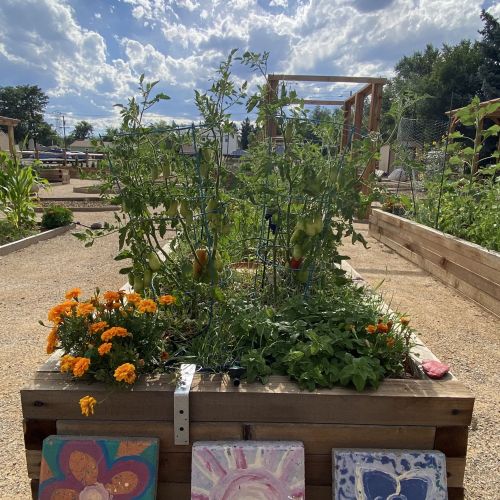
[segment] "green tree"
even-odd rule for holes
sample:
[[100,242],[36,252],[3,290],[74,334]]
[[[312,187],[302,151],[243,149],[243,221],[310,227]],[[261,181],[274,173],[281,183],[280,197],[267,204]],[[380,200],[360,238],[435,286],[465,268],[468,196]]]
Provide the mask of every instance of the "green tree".
[[478,32],[482,35],[482,39],[479,44],[483,60],[479,68],[479,77],[481,80],[483,97],[488,100],[495,98],[500,96],[500,23],[490,14],[483,10],[481,14],[481,18],[484,23],[484,29]]
[[93,131],[93,125],[88,122],[84,120],[79,122],[75,125],[74,129],[71,135],[76,140],[83,140],[92,137]]
[[249,145],[250,135],[254,132],[254,128],[250,121],[248,117],[246,117],[246,119],[242,122],[241,127],[241,147],[243,150],[247,150]]
[[47,95],[43,92],[41,88],[35,85],[19,85],[14,87],[10,86],[0,88],[0,115],[21,120],[15,130],[14,134],[16,142],[22,141],[27,138],[33,138],[36,144],[40,141],[40,137],[46,134],[48,124],[44,121],[43,114],[49,99]]

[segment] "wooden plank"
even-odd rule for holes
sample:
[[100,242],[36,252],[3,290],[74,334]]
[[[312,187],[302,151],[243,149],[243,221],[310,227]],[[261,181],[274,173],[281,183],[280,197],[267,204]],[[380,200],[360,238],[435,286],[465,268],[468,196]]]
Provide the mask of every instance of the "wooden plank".
[[[68,435],[113,436],[155,437],[159,438],[162,452],[168,453],[189,452],[192,446],[175,446],[174,441],[174,427],[172,422],[160,421],[116,421],[94,420],[57,420],[57,434]],[[198,423],[190,423],[190,442],[201,441],[226,440],[242,440],[244,436],[244,425],[240,422],[204,422]]]
[[321,424],[297,424],[293,425],[263,423],[259,424],[249,424],[249,439],[256,440],[278,440],[303,441],[306,454],[329,454],[333,448],[396,448],[419,449],[433,449],[435,439],[435,428],[430,426],[392,426]]
[[[469,425],[471,418],[474,399],[471,393],[458,381],[402,380],[391,379],[383,381],[377,390],[370,389],[360,393],[352,389],[341,387],[311,391],[303,391],[286,377],[273,376],[267,385],[242,383],[237,389],[226,377],[205,377],[195,376],[190,397],[192,422],[278,422],[335,423],[386,425],[422,425],[438,426]],[[138,381],[132,390],[110,391],[104,384],[72,382],[59,374],[41,373],[20,391],[24,418],[47,419],[82,419],[78,403],[79,398],[92,393],[100,403],[96,409],[101,420],[161,420],[172,421],[173,409],[173,387],[167,375],[142,379]]]
[[500,300],[500,282],[496,283],[489,279],[491,272],[486,276],[480,275],[469,268],[461,265],[453,261],[451,257],[447,257],[442,255],[448,255],[447,249],[435,250],[427,247],[428,240],[419,237],[403,230],[399,231],[393,226],[383,221],[379,221],[378,226],[378,231],[388,237],[392,239],[432,263],[481,291],[490,295],[497,300]]
[[[500,284],[500,259],[498,259],[498,265],[494,268],[486,264],[475,258],[471,258],[468,254],[469,248],[465,247],[452,249],[447,247],[443,239],[434,234],[411,225],[403,225],[403,226],[392,224],[392,221],[377,219],[374,213],[374,220],[373,224],[379,227],[395,227],[397,231],[403,232],[404,235],[412,235],[427,248],[432,250],[439,254],[448,261],[451,261],[483,277],[487,278],[498,285]],[[460,252],[464,250],[465,254]]]
[[460,279],[433,263],[402,245],[393,240],[394,235],[385,229],[379,226],[377,231],[372,227],[371,236],[377,239],[391,248],[401,255],[453,288],[469,299],[472,300],[492,314],[499,317],[500,306],[499,301],[475,287]]
[[41,420],[25,419],[23,422],[25,448],[29,450],[34,450],[41,449],[43,441],[46,437],[57,433],[56,422],[55,420]]
[[435,237],[443,247],[456,251],[468,258],[477,260],[495,270],[499,270],[500,253],[490,250],[488,250],[481,246],[461,239],[415,222],[390,214],[379,209],[375,209],[371,212],[377,215],[378,219],[394,225],[401,229],[413,232],[419,236],[426,238],[430,238]]
[[303,104],[314,105],[331,105],[340,106],[344,104],[344,100],[331,100],[311,99],[302,99],[299,101],[303,103]]
[[157,489],[157,500],[191,500],[191,489],[190,484],[174,482],[170,483],[163,482],[159,482]]
[[313,75],[299,75],[277,74],[272,74],[268,76],[268,81],[294,81],[303,82],[307,81],[310,82],[332,82],[355,83],[386,84],[388,79],[377,77],[366,77],[344,76],[335,76]]
[[448,457],[466,457],[468,437],[468,427],[464,426],[465,427],[437,427],[435,433],[435,441],[431,448],[441,451]]
[[401,223],[398,221],[382,219],[377,219],[376,223],[378,227],[382,227],[394,231],[401,237],[409,239],[413,242],[419,242],[424,246],[438,253],[444,260],[453,262],[479,275],[487,278],[498,286],[500,283],[500,254],[496,258],[495,253],[486,250],[483,256],[492,261],[487,264],[483,263],[482,260],[470,255],[469,246],[457,246],[453,249],[448,247],[447,238],[437,235],[426,230],[426,227],[418,227],[412,224]]

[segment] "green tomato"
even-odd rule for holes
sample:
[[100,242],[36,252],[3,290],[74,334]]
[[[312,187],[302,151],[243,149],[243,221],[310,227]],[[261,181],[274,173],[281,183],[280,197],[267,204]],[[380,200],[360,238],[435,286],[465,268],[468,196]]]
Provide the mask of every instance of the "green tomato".
[[150,268],[153,272],[158,272],[162,266],[162,264],[158,256],[155,252],[151,252],[148,258],[148,264]]
[[314,236],[316,233],[316,226],[314,221],[310,218],[308,218],[305,222],[305,233],[310,237]]
[[298,260],[304,256],[304,252],[302,246],[298,244],[296,244],[293,246],[292,253],[293,258]]
[[169,217],[174,217],[177,215],[178,211],[178,202],[177,200],[173,200],[170,204],[168,210],[166,211],[166,215]]
[[144,287],[147,288],[151,287],[153,275],[153,273],[151,270],[151,269],[146,268],[144,272],[143,283],[144,281]]
[[165,180],[171,175],[171,169],[169,164],[168,163],[164,163],[162,166],[162,170],[163,176]]
[[135,276],[134,278],[134,282],[133,287],[135,292],[140,294],[141,293],[144,291],[144,281],[143,277],[139,276]]

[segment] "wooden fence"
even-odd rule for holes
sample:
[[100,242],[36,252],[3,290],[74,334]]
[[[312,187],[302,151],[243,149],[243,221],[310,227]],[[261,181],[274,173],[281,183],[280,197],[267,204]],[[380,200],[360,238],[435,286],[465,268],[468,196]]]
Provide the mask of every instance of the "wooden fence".
[[488,250],[480,246],[398,216],[383,211],[379,209],[373,209],[370,218],[369,234],[423,269],[496,315],[500,318],[500,253]]

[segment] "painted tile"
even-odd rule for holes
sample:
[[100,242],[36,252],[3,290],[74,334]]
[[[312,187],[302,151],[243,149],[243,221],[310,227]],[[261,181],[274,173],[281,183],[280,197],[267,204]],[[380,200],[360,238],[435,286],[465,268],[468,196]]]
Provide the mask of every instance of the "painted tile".
[[447,499],[446,467],[445,455],[439,451],[429,450],[370,450],[348,449],[333,449],[333,476],[334,480],[333,493],[334,500],[443,500]]
[[304,450],[302,442],[230,441],[228,442],[197,442],[193,445],[192,460],[191,500],[304,500]]
[[118,438],[108,437],[50,436],[44,440],[43,445],[39,491],[39,500],[65,500],[69,499],[90,500],[130,500],[134,499],[151,500],[156,499],[156,490],[159,444],[158,439],[147,438],[123,437]]

